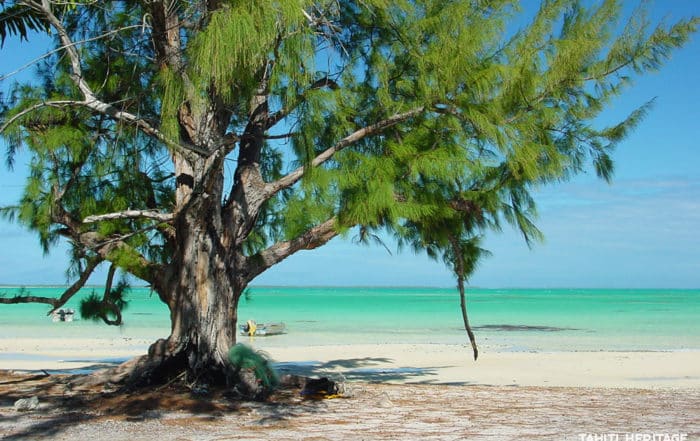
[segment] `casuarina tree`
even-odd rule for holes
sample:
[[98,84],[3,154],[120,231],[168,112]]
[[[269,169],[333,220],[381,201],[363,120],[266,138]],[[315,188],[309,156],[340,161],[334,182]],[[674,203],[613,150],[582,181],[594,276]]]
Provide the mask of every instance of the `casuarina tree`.
[[100,1],[0,0],[0,38],[33,38],[38,33],[49,32],[56,47],[40,62],[34,80],[7,86],[0,121],[0,131],[8,147],[8,164],[21,148],[32,158],[22,198],[2,213],[35,232],[46,251],[61,238],[71,246],[73,283],[58,299],[24,295],[0,299],[2,303],[42,302],[58,309],[73,296],[99,266],[109,266],[106,294],[89,298],[88,313],[113,324],[121,323],[122,287],[111,288],[116,270],[146,282],[170,310],[171,336],[153,344],[147,355],[130,364],[134,378],[157,380],[184,372],[204,382],[235,382],[235,370],[226,358],[236,339],[237,306],[245,287],[260,274],[298,251],[314,249],[345,233],[371,239],[381,230],[447,259],[463,286],[481,251],[473,239],[507,222],[519,228],[528,240],[535,238],[533,188],[560,181],[591,167],[604,179],[612,177],[611,151],[642,118],[650,104],[640,107],[623,120],[605,124],[596,118],[636,75],[656,70],[695,30],[699,20],[693,18],[666,25],[652,26],[641,9],[626,18],[619,2],[542,1],[537,11],[519,11],[519,1],[443,0],[212,0],[202,1],[148,0]]

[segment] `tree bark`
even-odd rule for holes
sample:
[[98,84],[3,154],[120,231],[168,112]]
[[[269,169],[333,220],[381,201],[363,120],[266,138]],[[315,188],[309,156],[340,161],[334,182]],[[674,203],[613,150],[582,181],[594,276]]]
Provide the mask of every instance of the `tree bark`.
[[466,298],[464,284],[464,278],[458,275],[458,286],[460,297],[460,304],[464,326],[469,338],[473,351],[474,360],[477,360],[478,356],[478,350],[474,334],[469,323],[466,306]]
[[233,369],[228,362],[228,351],[236,342],[237,307],[242,287],[238,287],[231,271],[226,269],[227,253],[222,253],[220,247],[214,242],[215,238],[209,225],[202,225],[203,229],[195,229],[189,237],[180,242],[176,257],[181,263],[170,284],[171,293],[169,305],[171,324],[171,335],[165,340],[159,340],[149,348],[149,356],[158,368],[165,368],[171,371],[155,376],[157,381],[167,380],[167,376],[187,371],[189,380],[211,384],[232,384]]
[[[223,222],[221,200],[223,188],[222,173],[212,172],[209,162],[211,158],[203,158],[193,165],[183,160],[177,172],[180,177],[176,199],[180,210],[174,224],[177,239],[173,257],[164,276],[171,321],[171,334],[167,339],[156,342],[149,350],[149,357],[166,365],[178,364],[171,369],[176,371],[187,370],[190,380],[211,384],[232,383],[233,370],[228,361],[228,351],[236,342],[237,305],[244,286],[238,276],[236,249],[231,244],[230,233]],[[213,168],[223,166],[217,163]]]
[[457,282],[460,298],[460,307],[462,315],[464,328],[468,335],[473,351],[474,360],[476,361],[478,357],[478,350],[474,334],[469,323],[466,304],[465,281],[465,277],[467,274],[467,269],[465,268],[464,253],[456,237],[450,235],[449,238],[453,251],[453,255],[454,261],[452,262],[457,278]]
[[173,297],[170,307],[171,325],[171,334],[168,338],[164,354],[155,354],[173,357],[183,356],[186,363],[185,367],[195,380],[210,383],[231,383],[232,370],[227,359],[228,350],[236,343],[237,308],[240,292],[225,264],[226,256],[216,250],[212,235],[204,230],[198,230],[181,244],[179,256],[183,261],[178,276],[174,282]]

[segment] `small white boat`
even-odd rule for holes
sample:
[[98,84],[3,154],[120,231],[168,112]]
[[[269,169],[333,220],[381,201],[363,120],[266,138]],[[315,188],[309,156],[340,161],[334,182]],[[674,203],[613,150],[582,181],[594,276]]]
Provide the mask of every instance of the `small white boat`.
[[72,322],[75,314],[75,311],[72,309],[62,309],[62,308],[55,311],[51,314],[53,322]]
[[278,335],[286,333],[286,326],[284,322],[266,323],[261,323],[259,324],[252,320],[248,320],[246,323],[239,326],[241,335],[250,336],[267,336]]

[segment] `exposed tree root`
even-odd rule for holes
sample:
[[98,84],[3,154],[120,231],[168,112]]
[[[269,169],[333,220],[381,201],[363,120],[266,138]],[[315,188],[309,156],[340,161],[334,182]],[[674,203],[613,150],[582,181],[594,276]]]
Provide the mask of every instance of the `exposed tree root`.
[[212,390],[224,390],[238,398],[246,400],[263,400],[272,393],[272,389],[262,384],[256,377],[253,371],[248,369],[237,369],[230,364],[220,365],[212,365],[197,369],[193,369],[189,362],[190,349],[183,345],[172,345],[166,340],[160,339],[150,346],[148,354],[136,357],[117,366],[96,371],[90,374],[72,377],[69,382],[72,389],[91,388],[102,386],[106,389],[128,392],[136,390],[156,390],[176,385],[188,388],[195,393],[206,393]]

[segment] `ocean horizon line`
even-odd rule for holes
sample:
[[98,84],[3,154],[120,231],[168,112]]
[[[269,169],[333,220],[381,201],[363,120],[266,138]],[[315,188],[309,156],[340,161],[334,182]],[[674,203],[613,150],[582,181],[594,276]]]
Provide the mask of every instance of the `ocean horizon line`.
[[[500,287],[476,286],[466,286],[466,290],[485,290],[489,291],[500,290],[542,290],[573,291],[577,290],[594,291],[614,290],[627,291],[653,291],[657,290],[674,291],[693,291],[700,290],[700,287],[608,287],[582,287],[560,286],[549,287],[543,286],[504,286]],[[457,286],[433,285],[391,285],[379,284],[357,285],[332,285],[326,284],[292,285],[262,284],[260,285],[251,285],[246,288],[277,289],[283,288],[294,289],[301,289],[305,288],[318,289],[436,289],[457,289]],[[64,288],[68,288],[71,284],[22,284],[0,283],[0,289]],[[86,284],[82,289],[103,289],[106,285],[90,284]],[[149,289],[150,285],[131,285],[131,288],[138,289]]]

